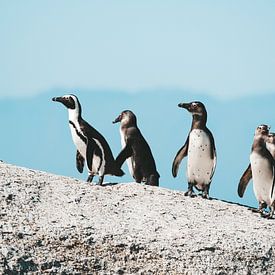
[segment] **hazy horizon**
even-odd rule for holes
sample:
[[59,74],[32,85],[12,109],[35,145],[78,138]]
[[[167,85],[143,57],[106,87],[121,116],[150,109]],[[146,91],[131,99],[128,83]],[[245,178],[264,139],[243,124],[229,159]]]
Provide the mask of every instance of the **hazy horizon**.
[[[0,1],[0,34],[3,42],[0,46],[0,113],[2,129],[0,149],[2,160],[19,165],[86,180],[86,174],[80,176],[75,167],[75,150],[67,123],[67,112],[63,106],[53,103],[50,98],[71,92],[77,94],[83,107],[83,117],[106,137],[116,157],[121,148],[118,126],[110,123],[123,109],[131,109],[136,113],[141,130],[152,149],[161,178],[161,186],[184,191],[187,187],[185,175],[186,161],[182,163],[178,178],[172,179],[171,167],[174,156],[185,140],[191,125],[191,115],[177,107],[178,102],[199,100],[205,103],[208,113],[208,127],[213,133],[216,141],[218,158],[217,168],[210,191],[210,196],[251,205],[257,206],[251,183],[243,200],[237,198],[237,185],[240,177],[249,162],[249,155],[255,128],[262,123],[272,125],[274,121],[275,83],[274,71],[275,67],[275,1],[259,1],[239,0],[225,1],[209,0],[133,1],[118,0],[114,2],[56,0]],[[125,165],[125,177],[105,180],[132,181]]]
[[[178,177],[174,179],[171,173],[172,162],[176,153],[185,141],[191,125],[191,116],[188,112],[177,107],[178,102],[200,100],[205,103],[208,113],[208,126],[214,136],[217,149],[217,169],[211,185],[210,196],[253,206],[257,206],[251,183],[243,199],[238,198],[237,187],[240,178],[249,163],[249,157],[255,128],[260,124],[265,123],[275,127],[272,112],[274,95],[259,96],[227,101],[217,99],[203,95],[195,96],[191,93],[170,93],[157,92],[131,94],[116,92],[96,93],[78,92],[77,95],[82,105],[84,119],[105,136],[115,156],[121,151],[119,126],[111,124],[113,120],[123,109],[131,109],[137,115],[139,128],[151,147],[160,175],[160,186],[177,190],[186,190],[187,186],[186,177],[186,159],[182,162]],[[62,105],[52,102],[50,98],[64,94],[60,89],[39,96],[17,99],[0,99],[0,115],[2,119],[3,134],[1,140],[1,159],[9,163],[30,168],[86,180],[87,173],[86,169],[83,174],[79,174],[75,165],[75,150],[68,124],[68,116],[66,108]],[[129,182],[133,180],[129,174],[128,167],[124,164],[123,168],[126,175],[121,178],[107,176],[105,181],[118,182]]]

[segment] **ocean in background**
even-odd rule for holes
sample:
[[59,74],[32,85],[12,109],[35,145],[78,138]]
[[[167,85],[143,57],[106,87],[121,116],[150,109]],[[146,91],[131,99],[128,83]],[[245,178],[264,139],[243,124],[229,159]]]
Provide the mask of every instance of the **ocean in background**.
[[[116,158],[121,149],[120,141],[119,124],[113,125],[112,122],[120,112],[126,109],[132,110],[137,116],[139,128],[151,147],[160,175],[160,186],[171,189],[180,190],[187,190],[186,171],[186,159],[182,162],[178,177],[174,179],[171,173],[172,162],[179,148],[184,144],[191,125],[191,115],[185,110],[177,107],[177,103],[197,100],[202,101],[206,106],[208,113],[208,127],[214,135],[217,151],[217,167],[210,190],[210,196],[220,199],[244,204],[257,207],[251,182],[242,200],[237,196],[237,188],[240,177],[247,167],[255,128],[260,124],[265,123],[275,128],[274,111],[274,96],[270,95],[241,98],[234,100],[221,100],[203,95],[196,95],[183,91],[147,91],[136,93],[128,93],[120,91],[98,91],[80,90],[76,93],[82,105],[82,117],[105,136]],[[0,159],[12,164],[85,180],[87,176],[87,170],[82,174],[78,173],[75,164],[75,156],[76,150],[72,140],[69,128],[67,111],[63,105],[51,101],[52,96],[60,96],[66,93],[61,89],[56,89],[35,97],[0,99],[1,130]],[[126,163],[123,167],[126,174],[123,178],[111,177],[105,177],[105,181],[118,182],[132,182]]]

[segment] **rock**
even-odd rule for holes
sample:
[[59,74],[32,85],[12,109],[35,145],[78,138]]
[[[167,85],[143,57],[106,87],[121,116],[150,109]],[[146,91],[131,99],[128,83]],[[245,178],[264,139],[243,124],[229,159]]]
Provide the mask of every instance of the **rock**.
[[23,273],[80,274],[84,273],[95,274],[237,274],[274,274],[275,256],[274,220],[267,220],[250,211],[247,207],[217,200],[205,200],[199,197],[192,199],[184,196],[182,192],[131,183],[105,186],[106,187],[95,186],[73,179],[10,165],[0,162],[0,183],[0,231],[0,273],[14,274]]

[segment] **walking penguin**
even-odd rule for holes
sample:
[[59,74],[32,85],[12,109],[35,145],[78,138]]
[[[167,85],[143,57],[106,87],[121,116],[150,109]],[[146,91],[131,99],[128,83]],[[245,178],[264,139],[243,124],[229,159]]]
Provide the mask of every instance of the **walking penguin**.
[[69,116],[69,124],[72,136],[73,141],[77,149],[76,156],[76,163],[78,171],[82,174],[83,170],[85,161],[86,163],[89,174],[87,182],[92,182],[94,176],[99,174],[99,180],[98,184],[102,185],[105,175],[123,176],[124,172],[120,168],[116,166],[113,155],[109,146],[107,142],[103,136],[94,128],[85,121],[82,117],[82,111],[80,103],[78,99],[75,95],[70,94],[59,97],[55,97],[51,100],[61,103],[67,107]]
[[214,175],[216,164],[216,152],[214,139],[212,134],[206,125],[207,119],[207,112],[204,104],[198,101],[195,101],[190,103],[182,103],[178,104],[178,107],[187,109],[192,115],[192,126],[185,143],[175,156],[172,167],[172,174],[175,178],[178,173],[180,163],[185,156],[187,156],[187,169],[188,189],[185,195],[192,197],[196,196],[193,190],[193,187],[202,192],[202,198],[209,198],[209,190],[213,175]]
[[146,185],[159,186],[159,174],[156,169],[156,165],[150,148],[148,144],[141,133],[137,125],[137,120],[135,114],[129,110],[125,110],[112,122],[114,123],[121,122],[120,130],[121,138],[122,150],[116,159],[117,164],[120,168],[127,158],[127,162],[130,173],[137,183],[144,181]]

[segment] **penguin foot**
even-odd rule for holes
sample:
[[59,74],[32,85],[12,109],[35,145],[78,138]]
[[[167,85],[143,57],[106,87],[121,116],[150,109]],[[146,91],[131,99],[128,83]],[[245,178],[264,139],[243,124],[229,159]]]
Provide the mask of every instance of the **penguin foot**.
[[269,213],[265,212],[265,207],[266,209],[267,205],[265,202],[259,202],[259,207],[257,209],[253,208],[250,208],[253,213],[259,213],[262,215],[260,216],[264,216]]
[[188,196],[192,198],[196,197],[197,195],[191,190],[189,190],[185,192],[184,195],[184,196]]
[[269,214],[265,212],[259,212],[261,217],[266,218],[270,215]]
[[262,211],[260,212],[261,216],[261,217],[269,219],[275,219],[273,217],[274,211],[270,210],[270,212]]
[[94,175],[89,175],[89,176],[87,180],[88,183],[91,183],[93,180]]
[[261,214],[261,217],[269,219],[273,219],[273,214],[271,213],[263,212],[259,213]]
[[202,193],[202,198],[205,199],[210,199],[209,194],[205,192]]
[[99,179],[98,183],[96,184],[102,186],[103,184],[104,176],[100,176]]

